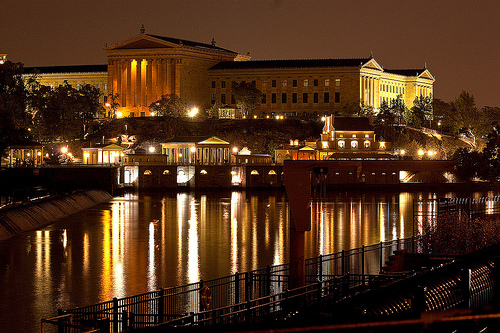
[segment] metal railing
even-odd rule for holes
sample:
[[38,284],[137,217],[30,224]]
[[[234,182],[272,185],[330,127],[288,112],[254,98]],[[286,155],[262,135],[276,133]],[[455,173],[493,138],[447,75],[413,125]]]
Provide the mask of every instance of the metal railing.
[[[261,269],[177,287],[167,288],[132,296],[108,301],[84,307],[62,311],[72,315],[73,322],[79,325],[97,327],[105,327],[116,333],[130,328],[143,328],[163,324],[174,325],[225,322],[237,323],[243,318],[256,318],[257,313],[261,319],[267,316],[276,316],[296,303],[287,301],[297,295],[322,294],[321,298],[330,297],[344,297],[348,291],[364,286],[382,285],[388,279],[400,278],[400,275],[378,275],[389,256],[397,249],[404,249],[412,253],[415,244],[412,238],[389,241],[309,259],[305,262],[306,286],[294,291],[288,289],[288,264],[269,266]],[[209,307],[200,296],[204,285],[210,289]],[[302,296],[313,301],[315,296]]]

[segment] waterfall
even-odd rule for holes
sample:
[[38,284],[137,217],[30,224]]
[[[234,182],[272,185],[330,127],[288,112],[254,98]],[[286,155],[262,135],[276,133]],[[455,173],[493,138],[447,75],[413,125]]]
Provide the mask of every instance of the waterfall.
[[18,205],[5,207],[0,210],[0,241],[10,238],[18,233],[39,228],[44,226],[69,215],[91,207],[97,204],[109,201],[113,197],[108,193],[101,190],[89,190],[82,192],[75,193],[65,196],[58,196],[48,197],[35,201]]

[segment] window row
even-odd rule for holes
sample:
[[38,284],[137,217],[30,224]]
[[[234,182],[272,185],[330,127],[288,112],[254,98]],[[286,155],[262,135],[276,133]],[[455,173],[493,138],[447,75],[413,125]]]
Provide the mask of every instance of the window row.
[[405,89],[403,88],[405,87],[392,86],[394,85],[381,84],[380,89],[382,92],[386,92],[400,94],[404,94]]
[[[299,93],[291,93],[291,103],[299,103]],[[320,93],[312,93],[312,103],[320,103]],[[323,92],[323,98],[322,103],[330,103],[330,92]],[[289,99],[289,94],[285,93],[281,93],[281,103],[283,104],[288,103]],[[309,97],[310,93],[302,93],[302,98],[301,102],[304,104],[310,102]],[[277,103],[278,99],[278,93],[271,93],[270,99],[272,104]],[[228,104],[228,98],[226,94],[221,94],[219,99],[222,104]],[[334,103],[340,103],[341,99],[340,92],[334,92]],[[261,99],[261,104],[266,104],[268,101],[268,94],[263,93]],[[215,104],[216,100],[216,94],[211,94],[211,104]],[[231,99],[230,104],[236,104],[236,100],[232,94],[230,98]]]
[[[312,81],[312,85],[317,88],[320,84],[320,79],[304,79],[300,81],[296,79],[289,80],[291,79],[284,79],[279,81],[282,87],[286,87],[291,83],[291,87],[298,87],[300,83],[300,85],[304,87],[308,87],[310,85],[310,81]],[[330,87],[330,79],[323,79],[322,83],[324,87]],[[278,83],[278,80],[274,79],[269,81],[271,81],[271,87],[277,87]],[[267,80],[261,80],[261,88],[267,88]],[[226,81],[222,80],[224,81],[220,81],[220,87],[223,89],[227,87]],[[335,79],[335,86],[339,87],[341,84],[341,79]],[[216,89],[216,81],[211,81],[211,87]],[[231,81],[232,86],[237,81]],[[256,84],[255,79],[251,83]]]

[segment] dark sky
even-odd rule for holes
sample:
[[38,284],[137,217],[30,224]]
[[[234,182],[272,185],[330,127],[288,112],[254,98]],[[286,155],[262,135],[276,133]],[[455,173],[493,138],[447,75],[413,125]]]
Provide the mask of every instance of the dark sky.
[[436,78],[435,97],[451,102],[463,89],[473,94],[478,105],[500,106],[500,0],[463,1],[459,0],[423,0],[417,1],[395,0],[266,0],[155,0],[141,1],[119,0],[0,0],[0,53],[7,53],[9,60],[22,62],[27,66],[106,64],[105,44],[113,44],[138,34],[142,23],[147,33],[209,43],[214,36],[218,46],[242,53],[249,52],[253,59],[342,58],[368,57],[372,50],[374,57],[384,68],[422,68],[426,62],[427,67]]

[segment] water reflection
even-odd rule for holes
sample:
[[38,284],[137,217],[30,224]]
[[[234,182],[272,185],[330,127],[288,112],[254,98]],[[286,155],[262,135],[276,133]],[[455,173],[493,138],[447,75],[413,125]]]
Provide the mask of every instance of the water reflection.
[[[163,193],[158,192],[131,194],[115,198],[111,202],[71,216],[41,230],[25,233],[0,245],[0,327],[9,329],[8,323],[13,323],[11,331],[39,331],[39,319],[53,315],[57,308],[72,308],[177,285],[206,280],[273,265],[279,265],[288,262],[290,214],[286,197],[282,192],[229,192]],[[308,258],[398,238],[410,237],[413,232],[413,198],[455,197],[453,193],[401,193],[365,192],[332,194],[327,200],[311,202],[311,231],[306,233],[305,257]],[[427,214],[436,209],[436,202],[416,206],[418,213]],[[491,200],[484,203],[486,212],[498,211],[500,202]],[[487,194],[476,193],[477,198]]]

